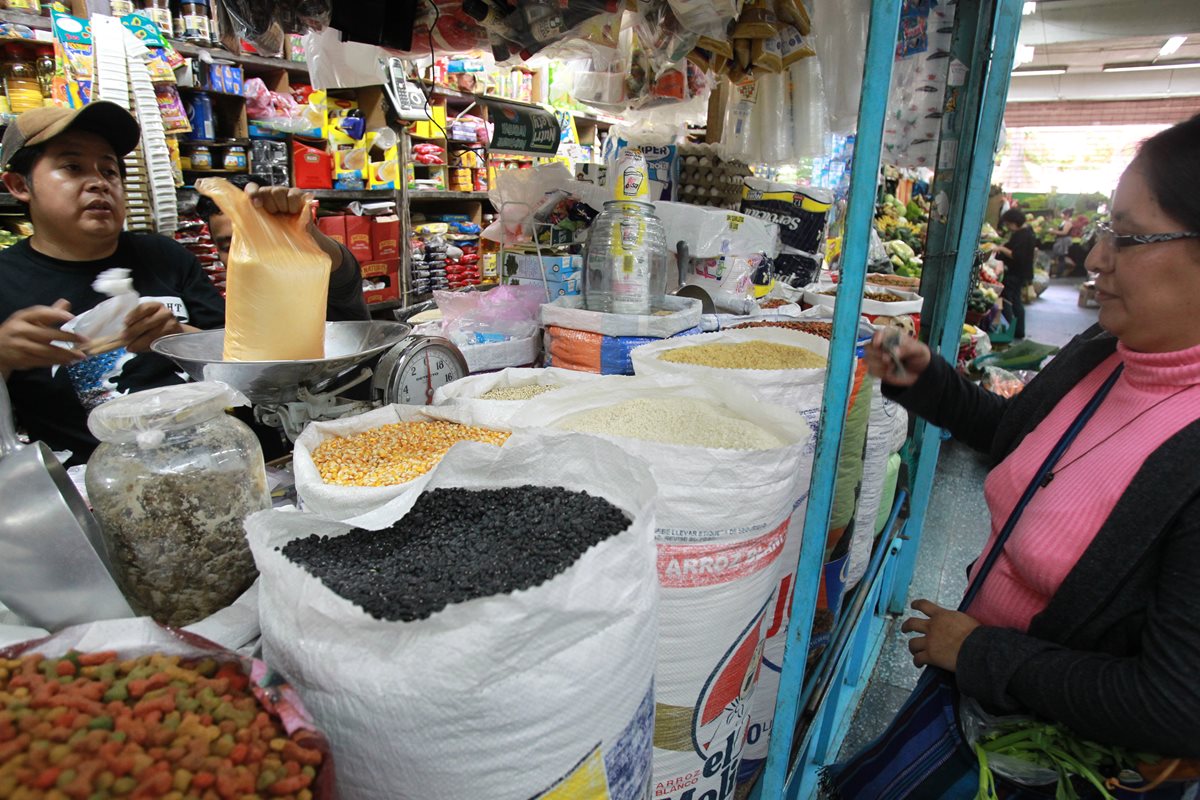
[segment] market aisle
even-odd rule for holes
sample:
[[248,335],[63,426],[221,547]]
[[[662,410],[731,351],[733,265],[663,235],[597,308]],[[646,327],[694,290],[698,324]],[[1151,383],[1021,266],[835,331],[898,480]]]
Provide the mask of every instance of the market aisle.
[[[943,443],[915,572],[909,595],[910,599],[925,598],[953,607],[966,589],[966,566],[980,554],[989,529],[987,509],[981,490],[987,470],[985,458],[953,440]],[[893,622],[876,667],[842,748],[842,758],[850,755],[884,729],[916,683],[918,675],[907,649],[907,636],[899,633],[900,619]],[[1027,334],[1034,341],[1062,346],[1076,334],[1095,324],[1098,311],[1077,306],[1079,279],[1055,279],[1041,297],[1027,308]]]

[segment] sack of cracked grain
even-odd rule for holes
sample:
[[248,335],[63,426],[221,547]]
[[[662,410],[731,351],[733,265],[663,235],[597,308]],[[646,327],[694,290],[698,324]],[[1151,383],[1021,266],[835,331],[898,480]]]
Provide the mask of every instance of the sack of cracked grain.
[[319,359],[324,357],[325,320],[331,261],[309,234],[310,211],[306,208],[294,217],[269,213],[254,206],[245,192],[222,178],[205,178],[197,183],[196,190],[212,199],[234,223],[226,281],[226,321],[223,358],[230,361],[265,361]]
[[803,416],[756,400],[748,391],[715,380],[703,383],[683,379],[609,376],[532,399],[511,421],[517,431],[525,427],[585,432],[617,442],[625,453],[648,463],[658,488],[655,533],[660,601],[654,744],[654,797],[675,797],[685,787],[700,796],[719,796],[736,783],[765,642],[779,633],[780,621],[774,600],[790,538],[798,544],[801,530],[792,521],[802,519],[810,475],[812,434]]
[[469,376],[437,388],[433,400],[433,406],[451,406],[466,412],[472,424],[483,426],[497,425],[507,427],[508,420],[522,408],[527,401],[543,393],[579,383],[593,381],[597,376],[593,374],[555,368],[532,369],[528,368],[510,368],[497,372]]
[[653,541],[655,484],[647,467],[610,443],[580,435],[566,437],[517,432],[503,449],[469,442],[452,450],[431,473],[424,489],[344,524],[305,513],[266,512],[247,520],[248,537],[262,575],[261,594],[264,657],[290,681],[325,731],[339,763],[337,791],[343,800],[461,800],[465,798],[584,798],[643,800],[650,777],[657,601]]
[[420,490],[430,470],[450,448],[460,441],[482,441],[501,446],[508,435],[507,429],[461,424],[465,412],[455,407],[391,405],[356,416],[309,424],[296,440],[293,459],[296,491],[303,508],[332,519],[348,519],[378,508],[403,495]]

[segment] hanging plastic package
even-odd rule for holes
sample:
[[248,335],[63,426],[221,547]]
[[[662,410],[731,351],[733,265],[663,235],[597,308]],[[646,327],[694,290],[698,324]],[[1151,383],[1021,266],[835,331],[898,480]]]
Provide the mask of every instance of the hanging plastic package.
[[273,361],[323,359],[325,320],[331,261],[307,232],[311,214],[307,206],[297,216],[274,215],[254,206],[247,194],[224,179],[210,177],[196,182],[197,191],[211,198],[233,222],[233,236],[227,268],[226,319],[223,359],[231,361]]
[[93,290],[109,298],[71,320],[63,326],[63,330],[85,337],[88,341],[83,350],[88,356],[87,360],[66,366],[69,379],[83,407],[90,410],[122,394],[117,385],[123,366],[133,356],[125,350],[124,332],[126,316],[138,306],[141,297],[134,289],[129,269],[113,268],[101,272],[92,284]]
[[782,244],[781,252],[775,263],[776,274],[783,282],[802,287],[811,280],[821,265],[827,215],[833,201],[832,194],[824,189],[772,182],[756,178],[747,178],[744,182],[741,207],[741,212],[776,223],[779,227]]
[[812,453],[812,435],[806,420],[794,412],[755,400],[751,394],[716,378],[703,382],[671,377],[606,377],[537,397],[512,419],[514,427],[558,428],[587,432],[617,441],[625,454],[648,463],[658,489],[655,533],[660,601],[654,744],[654,796],[678,798],[685,787],[697,797],[732,798],[761,667],[764,644],[778,624],[774,599],[781,572],[795,568],[785,564],[791,539],[800,539],[795,520],[808,487]]
[[[454,449],[427,477],[424,489],[344,525],[305,513],[264,512],[247,520],[248,538],[261,572],[260,596],[265,660],[287,677],[328,737],[337,761],[338,795],[345,800],[461,800],[465,798],[600,798],[642,800],[649,796],[658,600],[653,542],[655,485],[649,469],[614,445],[591,437],[521,432],[503,449],[469,442]],[[527,517],[509,516],[513,534],[505,549],[524,548],[524,556],[502,559],[481,551],[444,549],[432,570],[413,572],[412,591],[402,601],[459,586],[463,597],[434,612],[372,615],[326,583],[353,566],[343,561],[323,578],[287,554],[305,537],[377,536],[411,516],[431,525],[432,503],[441,502],[440,525],[452,527],[455,516],[445,505],[448,491],[463,510],[471,491],[502,490],[546,498],[545,488],[558,490],[556,502],[609,506],[604,528],[611,530],[612,513],[619,510],[627,527],[602,538],[579,555],[559,561],[550,578],[530,578],[530,562],[546,567]],[[475,583],[455,583],[467,575],[493,586],[513,585],[480,597]]]

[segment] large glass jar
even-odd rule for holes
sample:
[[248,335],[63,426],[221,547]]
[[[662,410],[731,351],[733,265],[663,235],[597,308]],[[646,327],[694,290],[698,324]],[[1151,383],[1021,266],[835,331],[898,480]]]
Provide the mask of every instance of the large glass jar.
[[590,227],[586,249],[584,285],[585,304],[588,309],[611,313],[648,315],[663,304],[667,281],[667,245],[664,227],[649,203],[615,199],[605,203],[603,211]]
[[3,64],[3,76],[5,93],[12,113],[17,114],[43,106],[43,97],[31,51],[21,44],[13,43],[6,46]]
[[227,407],[248,404],[244,397],[220,382],[204,382],[138,392],[103,404],[89,416],[88,427],[101,443],[89,459],[86,480],[88,495],[102,528],[118,584],[135,610],[166,624],[180,626],[196,622],[229,605],[252,584],[258,573],[244,536],[243,521],[250,514],[271,507],[261,446],[248,426],[224,412]]

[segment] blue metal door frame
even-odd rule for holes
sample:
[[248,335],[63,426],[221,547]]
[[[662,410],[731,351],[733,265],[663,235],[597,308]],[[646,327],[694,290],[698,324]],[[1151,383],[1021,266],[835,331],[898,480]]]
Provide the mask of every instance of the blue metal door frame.
[[855,349],[875,202],[875,192],[901,6],[899,0],[871,0],[870,22],[843,241],[839,290],[834,310],[833,331],[808,504],[784,654],[771,741],[766,766],[751,797],[769,800],[784,797],[785,784],[791,779],[791,754],[800,712],[800,698],[833,501],[836,473],[855,367]]
[[[887,543],[883,563],[867,590],[865,607],[838,659],[839,676],[853,676],[832,688],[827,702],[823,702],[798,761],[792,764],[812,624],[833,501],[834,485],[854,371],[854,352],[874,209],[875,193],[901,4],[898,0],[871,0],[870,22],[841,263],[840,288],[834,310],[833,333],[808,506],[786,641],[772,737],[766,767],[750,798],[757,800],[816,796],[816,770],[838,749],[848,717],[866,684],[864,675],[877,659],[887,610],[901,611],[911,579],[940,444],[938,431],[918,422],[919,440],[907,537]],[[940,335],[930,344],[953,359],[957,352],[974,254],[986,203],[994,153],[1002,118],[1019,27],[1022,0],[977,0],[983,5],[977,24],[989,32],[990,59],[974,137],[962,140],[959,162],[965,166],[956,177],[952,215],[960,215],[952,270],[927,308],[933,307],[932,318],[924,322]]]
[[[952,362],[956,360],[974,261],[987,202],[995,153],[1001,127],[1021,20],[1022,0],[996,0],[988,65],[973,143],[964,138],[959,147],[970,146],[965,163],[956,173],[952,214],[961,209],[953,270],[948,283],[943,281],[939,291],[945,293],[944,302],[938,303],[939,297],[927,298],[927,305],[934,302],[935,314],[929,322],[939,337],[929,341],[930,347]],[[891,613],[902,613],[915,565],[941,444],[940,430],[919,419],[914,436],[917,442],[908,533],[910,544],[900,556],[899,575],[889,603]]]

